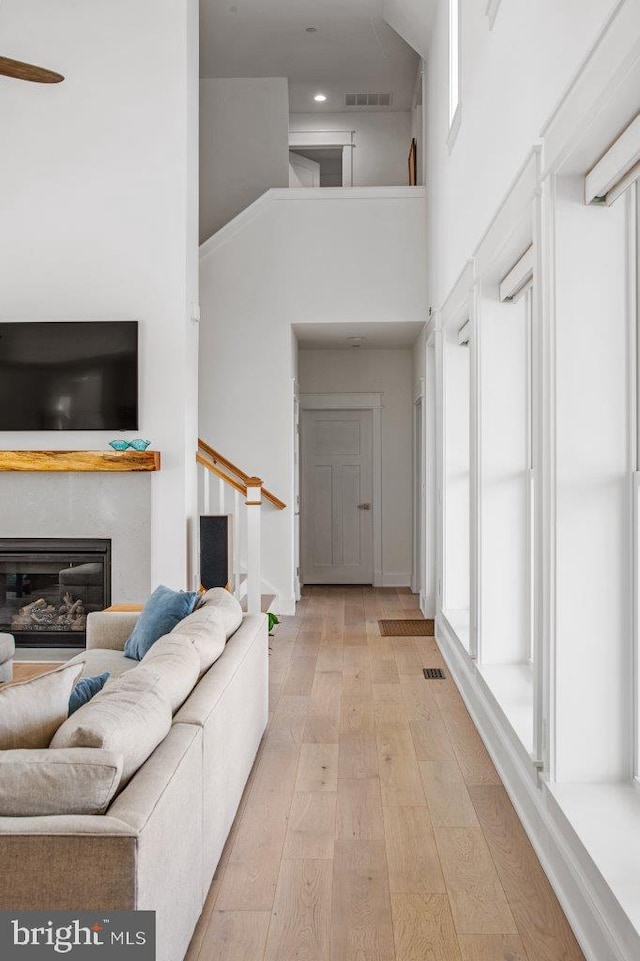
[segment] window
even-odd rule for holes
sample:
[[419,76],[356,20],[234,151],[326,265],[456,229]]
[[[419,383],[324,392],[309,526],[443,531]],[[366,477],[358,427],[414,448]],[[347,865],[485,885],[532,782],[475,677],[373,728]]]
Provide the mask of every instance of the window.
[[[603,231],[607,230],[608,249],[617,250],[619,271],[617,290],[607,292],[611,301],[619,294],[626,312],[625,351],[619,350],[618,380],[627,384],[625,420],[628,427],[628,445],[627,468],[630,475],[631,499],[630,507],[631,527],[631,544],[623,543],[625,561],[620,565],[624,572],[631,565],[631,610],[626,622],[620,619],[625,634],[630,621],[631,634],[633,702],[633,775],[640,781],[640,259],[640,116],[638,114],[585,177],[585,203],[604,208],[618,208],[620,212],[616,224],[619,236],[625,239],[616,248],[608,221],[610,213],[603,222]],[[603,271],[603,278],[611,276],[611,269]],[[612,328],[608,318],[608,331]],[[622,315],[623,307],[617,308]]]
[[630,340],[635,342],[633,352],[633,372],[630,379],[632,392],[631,402],[632,416],[635,420],[635,436],[632,441],[632,467],[632,480],[633,502],[632,506],[633,528],[632,544],[633,556],[632,562],[633,566],[633,685],[634,718],[633,731],[633,773],[636,780],[640,780],[640,190],[636,181],[630,188],[628,247],[628,261],[632,272],[629,294],[630,320]]
[[537,698],[536,627],[535,529],[533,307],[534,249],[530,247],[499,284],[498,298],[493,284],[487,279],[481,287],[478,388],[480,453],[478,475],[479,523],[479,623],[478,670],[528,754],[540,759],[539,730],[536,707]]

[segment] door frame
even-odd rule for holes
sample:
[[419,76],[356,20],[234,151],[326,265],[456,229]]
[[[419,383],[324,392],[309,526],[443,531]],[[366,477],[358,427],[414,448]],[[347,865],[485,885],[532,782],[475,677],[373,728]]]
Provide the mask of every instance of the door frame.
[[[300,410],[372,410],[372,511],[373,533],[373,586],[378,587],[383,586],[382,557],[382,506],[381,502],[382,488],[382,393],[324,393],[320,394],[306,393],[299,393],[299,402]],[[300,555],[301,545],[297,544]],[[302,469],[300,457],[299,471]]]
[[412,417],[413,474],[412,481],[412,527],[413,531],[412,546],[412,564],[411,587],[412,592],[418,595],[421,609],[424,603],[425,565],[425,475],[424,378],[421,378],[413,390]]
[[[289,148],[289,164],[295,167],[296,164],[303,168],[312,172],[314,176],[314,182],[311,186],[311,188],[316,188],[320,187],[320,166],[317,161],[313,161],[308,158],[296,153],[296,151]],[[291,161],[291,153],[295,154],[295,161]]]
[[289,150],[303,149],[309,147],[333,147],[342,149],[342,187],[353,187],[353,152],[355,148],[354,138],[355,130],[320,130],[318,131],[289,131]]

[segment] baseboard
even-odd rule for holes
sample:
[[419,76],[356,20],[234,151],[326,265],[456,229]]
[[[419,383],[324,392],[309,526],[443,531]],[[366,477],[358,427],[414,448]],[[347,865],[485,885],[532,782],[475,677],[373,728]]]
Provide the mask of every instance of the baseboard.
[[273,612],[285,616],[292,616],[296,614],[296,598],[292,595],[288,596],[275,594],[276,596],[270,607]]
[[410,571],[405,573],[382,573],[380,577],[381,581],[379,586],[386,587],[411,587],[411,575]]
[[640,956],[640,939],[571,826],[540,779],[532,761],[515,741],[514,732],[500,708],[487,695],[476,674],[475,664],[469,657],[445,618],[439,615],[436,620],[436,638],[448,668],[456,682],[467,707],[494,763],[517,813],[588,961],[633,961]]
[[425,594],[421,590],[420,595],[420,610],[425,618],[434,619],[436,614],[436,607],[435,596],[431,594]]

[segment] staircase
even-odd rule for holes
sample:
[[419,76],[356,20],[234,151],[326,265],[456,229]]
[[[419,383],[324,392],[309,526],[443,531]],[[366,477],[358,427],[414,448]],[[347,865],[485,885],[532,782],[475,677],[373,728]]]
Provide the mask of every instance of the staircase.
[[199,479],[202,509],[202,514],[209,515],[216,509],[219,515],[228,517],[230,538],[230,565],[228,585],[248,613],[267,612],[275,597],[275,594],[263,593],[261,551],[261,513],[267,503],[277,510],[285,510],[286,504],[265,487],[261,479],[248,474],[200,438],[196,455],[197,464],[202,468]]

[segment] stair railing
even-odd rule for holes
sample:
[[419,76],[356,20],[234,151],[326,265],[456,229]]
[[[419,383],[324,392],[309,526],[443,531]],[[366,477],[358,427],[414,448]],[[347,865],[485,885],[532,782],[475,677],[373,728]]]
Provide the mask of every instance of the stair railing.
[[[264,487],[261,479],[249,475],[205,442],[199,438],[195,461],[202,467],[203,495],[202,503],[205,515],[211,513],[213,497],[217,494],[217,508],[219,513],[230,515],[232,554],[231,588],[236,597],[240,600],[242,579],[240,546],[241,532],[241,513],[244,506],[245,512],[246,560],[247,573],[246,583],[247,613],[260,613],[262,584],[261,569],[261,513],[263,502],[267,501],[280,510],[286,507],[285,503]],[[233,491],[232,511],[228,509],[228,494]]]

